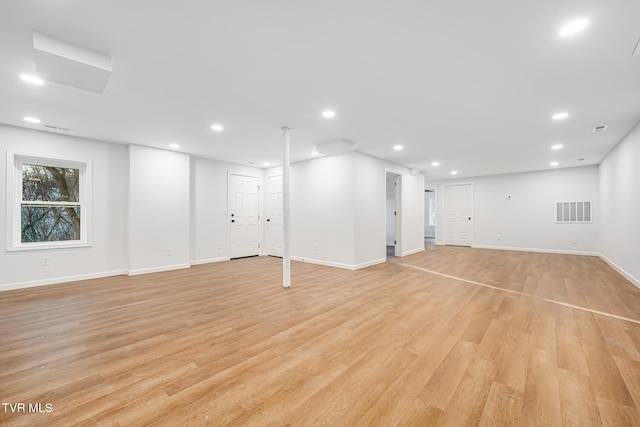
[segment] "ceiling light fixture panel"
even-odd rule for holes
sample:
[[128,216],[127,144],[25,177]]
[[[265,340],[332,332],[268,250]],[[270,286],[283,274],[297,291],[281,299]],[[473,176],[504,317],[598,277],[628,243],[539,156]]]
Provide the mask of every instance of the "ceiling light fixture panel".
[[336,114],[335,113],[334,111],[330,110],[326,110],[322,112],[322,116],[325,118],[334,118]]
[[569,22],[558,30],[558,35],[562,37],[566,37],[571,36],[578,33],[583,30],[588,26],[588,21],[585,19],[580,19]]
[[569,113],[567,112],[558,112],[552,116],[552,119],[557,121],[558,120],[562,120],[566,119],[569,115]]
[[19,78],[25,82],[35,85],[43,85],[44,81],[40,78],[34,75],[22,74]]

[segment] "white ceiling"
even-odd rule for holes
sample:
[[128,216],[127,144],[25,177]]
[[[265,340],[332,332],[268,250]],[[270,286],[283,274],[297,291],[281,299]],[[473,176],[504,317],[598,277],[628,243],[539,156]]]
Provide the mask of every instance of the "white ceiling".
[[[355,143],[358,151],[424,171],[430,179],[450,178],[449,171],[459,170],[459,177],[549,169],[551,160],[563,167],[596,164],[640,121],[640,55],[631,55],[640,37],[640,0],[557,1],[469,0],[266,0],[1,0],[0,7],[0,123],[44,130],[43,126],[23,122],[24,115],[37,116],[44,122],[72,129],[67,134],[125,144],[132,143],[168,149],[169,143],[178,142],[182,151],[198,156],[242,164],[270,162],[275,165],[280,162],[281,126],[291,126],[292,161],[308,159],[315,144],[338,138]],[[103,96],[50,82],[36,88],[19,80],[19,74],[35,72],[32,39],[32,30],[113,55],[113,73]],[[558,37],[558,29],[577,17],[590,20],[586,31],[569,38]],[[558,123],[551,119],[552,113],[568,110],[570,118]],[[323,109],[334,109],[336,117],[329,120],[320,116]],[[591,134],[592,126],[609,124],[605,133]],[[214,133],[209,127],[216,122],[225,126],[224,132]],[[565,146],[558,152],[549,150],[557,142]],[[393,151],[394,144],[404,144],[404,151]]]

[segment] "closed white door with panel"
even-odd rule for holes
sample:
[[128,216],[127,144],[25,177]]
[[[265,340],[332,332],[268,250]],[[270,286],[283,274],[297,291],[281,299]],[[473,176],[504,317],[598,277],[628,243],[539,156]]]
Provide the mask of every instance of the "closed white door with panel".
[[444,185],[445,211],[445,244],[449,245],[466,246],[471,246],[472,224],[473,189],[472,184],[458,184],[454,185]]
[[272,176],[267,179],[267,210],[266,214],[268,255],[282,257],[283,253],[283,199],[282,176]]
[[259,255],[259,178],[253,177],[231,174],[229,176],[229,196],[230,248],[230,258],[236,258]]

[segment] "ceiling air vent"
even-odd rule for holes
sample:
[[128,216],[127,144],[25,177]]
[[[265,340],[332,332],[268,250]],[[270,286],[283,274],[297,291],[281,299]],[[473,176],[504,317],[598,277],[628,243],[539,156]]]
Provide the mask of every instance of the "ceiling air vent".
[[609,125],[599,125],[601,126],[596,126],[592,128],[592,133],[599,133],[607,130],[608,126]]
[[49,129],[62,131],[69,132],[70,130],[70,128],[66,128],[54,125],[46,124],[43,126]]

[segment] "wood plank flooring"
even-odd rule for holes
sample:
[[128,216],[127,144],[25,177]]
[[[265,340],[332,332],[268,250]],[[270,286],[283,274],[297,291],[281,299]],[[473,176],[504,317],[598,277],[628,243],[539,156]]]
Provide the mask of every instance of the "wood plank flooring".
[[[640,426],[640,291],[596,257],[497,251],[450,247],[429,247],[427,251],[356,272],[293,262],[293,288],[281,289],[281,260],[264,256],[198,266],[185,270],[131,277],[116,277],[0,293],[0,401],[0,426],[198,426],[202,425],[271,426]],[[13,412],[8,404],[25,403],[25,411]]]

